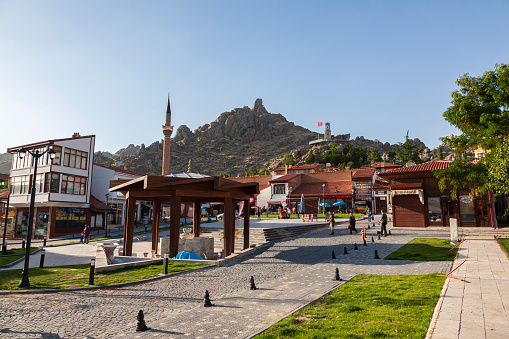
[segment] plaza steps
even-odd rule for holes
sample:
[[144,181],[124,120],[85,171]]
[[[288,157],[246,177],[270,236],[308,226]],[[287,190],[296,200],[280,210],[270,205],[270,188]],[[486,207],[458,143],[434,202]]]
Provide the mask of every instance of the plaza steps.
[[328,224],[325,223],[321,224],[306,224],[295,226],[290,226],[282,228],[277,228],[263,229],[264,236],[266,241],[270,242],[274,242],[301,235],[307,232],[325,227],[328,227]]

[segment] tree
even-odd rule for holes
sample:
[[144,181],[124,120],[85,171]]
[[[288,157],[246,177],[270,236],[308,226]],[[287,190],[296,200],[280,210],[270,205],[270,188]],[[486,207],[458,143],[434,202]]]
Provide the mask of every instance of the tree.
[[[496,194],[509,193],[509,174],[508,170],[509,148],[509,66],[505,64],[495,65],[495,70],[485,72],[480,77],[472,77],[468,73],[460,77],[456,82],[460,89],[452,92],[452,104],[443,114],[445,120],[460,130],[462,134],[458,136],[441,138],[441,140],[454,149],[456,155],[460,160],[464,160],[464,154],[467,149],[475,149],[479,147],[485,150],[485,156],[479,161],[479,166],[486,166],[486,171],[479,170],[478,166],[471,166],[465,161],[461,161],[444,170],[436,171],[435,175],[441,180],[445,180],[453,187],[457,182],[462,188],[469,189],[476,195],[485,194],[488,189]],[[481,176],[479,181],[461,182],[461,175],[468,175],[468,174]]]
[[270,174],[270,172],[267,168],[263,168],[259,170],[258,173],[260,175],[266,175]]
[[313,147],[313,150],[310,151],[305,161],[305,164],[311,164],[315,162],[314,149]]
[[248,170],[247,175],[248,176],[253,176],[258,174],[258,171],[257,170],[253,168],[253,169]]
[[283,157],[283,164],[286,165],[295,165],[295,161],[294,160],[293,155],[289,154],[285,154]]
[[437,149],[437,158],[441,160],[443,160],[443,152],[441,144]]
[[408,137],[409,132],[408,130],[405,139],[404,143],[399,142],[395,150],[396,156],[396,160],[405,163],[411,162],[416,163],[420,163],[421,161],[419,156],[423,150],[419,148],[419,147],[415,142]]
[[367,160],[370,164],[371,161],[377,162],[378,161],[382,161],[382,159],[379,153],[376,149],[372,148],[370,148],[367,153]]

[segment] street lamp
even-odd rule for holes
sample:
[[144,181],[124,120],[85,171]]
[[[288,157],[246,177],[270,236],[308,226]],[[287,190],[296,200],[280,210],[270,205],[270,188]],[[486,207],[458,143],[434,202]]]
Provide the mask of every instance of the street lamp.
[[[7,201],[5,209],[5,220],[3,237],[2,248],[2,254],[4,255],[8,254],[6,252],[7,247],[6,244],[6,232],[8,221],[9,202],[10,198],[10,192],[8,192],[7,199]],[[5,182],[3,179],[0,179],[0,186],[3,186]]]
[[322,211],[325,215],[325,203],[324,196],[325,184],[322,184],[323,191],[322,198]]
[[38,161],[44,154],[49,153],[50,159],[54,159],[56,152],[52,149],[48,149],[41,153],[37,149],[34,153],[22,147],[18,152],[18,157],[23,158],[28,152],[34,159],[34,168],[32,184],[31,190],[31,194],[29,214],[29,223],[27,231],[27,239],[23,271],[22,275],[22,279],[18,285],[19,288],[30,287],[29,279],[28,278],[29,268],[30,250],[32,233],[34,213],[34,209],[35,195],[36,185],[37,167]]
[[289,192],[288,197],[290,210],[292,210],[291,202],[291,198],[292,188],[293,187],[289,186],[288,191]]
[[109,236],[108,235],[107,223],[108,207],[108,203],[109,193],[105,194],[106,201],[106,205],[105,222],[105,237]]

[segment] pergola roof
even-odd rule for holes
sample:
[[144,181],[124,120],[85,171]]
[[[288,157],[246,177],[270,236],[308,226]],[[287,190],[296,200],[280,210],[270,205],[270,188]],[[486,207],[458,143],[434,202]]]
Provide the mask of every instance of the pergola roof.
[[183,202],[190,201],[194,201],[198,199],[209,202],[221,202],[225,198],[230,197],[237,200],[246,200],[259,193],[259,184],[256,182],[243,183],[221,177],[188,178],[159,176],[147,176],[149,175],[130,180],[120,180],[110,181],[110,192],[120,192],[124,193],[129,192],[129,195],[141,200],[151,200],[158,199],[162,201],[168,200],[172,195],[181,196]]

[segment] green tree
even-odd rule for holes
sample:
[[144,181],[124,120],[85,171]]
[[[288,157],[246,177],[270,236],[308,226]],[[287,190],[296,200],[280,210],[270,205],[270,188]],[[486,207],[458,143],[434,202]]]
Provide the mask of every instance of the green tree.
[[253,169],[248,170],[247,175],[248,176],[253,176],[258,174],[258,171],[257,170],[253,168]]
[[260,175],[266,175],[270,174],[270,172],[267,168],[263,168],[259,170],[258,173]]
[[[461,76],[455,83],[461,88],[452,92],[452,105],[443,113],[444,119],[461,131],[459,136],[441,138],[441,140],[454,149],[456,155],[460,160],[448,168],[434,173],[440,180],[444,180],[454,188],[460,187],[471,190],[473,195],[485,194],[487,190],[491,190],[496,194],[509,193],[509,174],[508,170],[509,148],[509,66],[505,64],[495,66],[495,70],[484,72],[480,77],[473,77],[468,74]],[[466,149],[475,149],[480,147],[486,151],[484,156],[476,166],[470,166],[468,161],[463,161]],[[466,175],[477,176],[479,180],[475,180],[462,182],[462,176]],[[486,171],[482,170],[480,166],[486,166]]]
[[372,161],[376,162],[381,161],[382,161],[382,159],[379,153],[376,149],[372,148],[370,148],[367,153],[367,161],[370,163]]
[[437,158],[441,160],[443,160],[443,152],[441,144],[437,149]]
[[396,152],[393,150],[392,150],[388,152],[387,157],[388,155],[388,160],[394,161],[396,158]]
[[404,143],[399,142],[397,146],[395,151],[396,155],[396,160],[405,163],[411,162],[416,163],[421,163],[419,155],[422,153],[423,149],[420,149],[418,145],[414,143],[415,142],[408,137],[409,132],[408,130],[405,139]]
[[313,150],[309,152],[309,153],[305,161],[305,164],[311,164],[315,162],[314,149],[313,147]]
[[295,161],[294,160],[293,155],[289,154],[285,154],[283,157],[283,164],[286,165],[295,165]]

